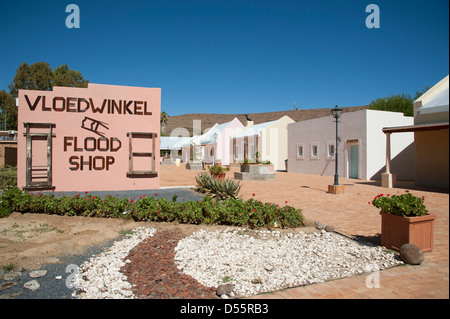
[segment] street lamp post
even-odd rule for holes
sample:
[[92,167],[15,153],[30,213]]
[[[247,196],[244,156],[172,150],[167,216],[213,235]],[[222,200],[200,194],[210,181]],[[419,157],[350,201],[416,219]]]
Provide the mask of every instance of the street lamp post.
[[336,105],[334,109],[331,110],[332,115],[335,119],[336,127],[336,136],[335,155],[335,170],[334,181],[334,185],[339,185],[338,165],[338,141],[339,137],[338,132],[338,127],[339,119],[341,115],[342,111],[343,110]]
[[338,164],[338,144],[339,140],[338,129],[339,117],[340,119],[343,110],[336,105],[331,111],[333,117],[334,117],[336,125],[336,141],[334,153],[335,153],[335,168],[334,183],[333,185],[329,185],[329,192],[334,194],[343,193],[344,191],[343,185],[339,185]]

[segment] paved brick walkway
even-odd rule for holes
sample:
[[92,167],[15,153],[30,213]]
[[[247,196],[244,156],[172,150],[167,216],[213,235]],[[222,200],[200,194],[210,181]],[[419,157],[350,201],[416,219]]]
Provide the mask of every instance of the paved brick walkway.
[[[328,177],[281,172],[277,172],[275,180],[269,181],[241,181],[242,186],[241,193],[244,200],[251,198],[254,192],[256,199],[283,205],[288,201],[288,205],[303,209],[304,216],[308,219],[321,221],[324,225],[332,224],[337,232],[350,236],[379,243],[380,218],[378,209],[367,203],[380,193],[401,194],[408,191],[417,196],[424,196],[427,209],[438,216],[435,222],[434,251],[425,254],[425,261],[419,266],[407,265],[381,271],[379,275],[379,288],[367,288],[366,281],[368,274],[306,286],[291,288],[276,292],[259,295],[253,298],[279,298],[283,299],[302,298],[403,298],[449,298],[449,193],[417,187],[410,183],[399,184],[398,188],[390,189],[380,188],[380,182],[340,178],[340,184],[345,185],[345,194],[335,195],[327,193],[328,184],[333,184],[333,177]],[[182,163],[180,167],[161,165],[161,186],[182,186],[195,185],[195,176],[200,172],[187,170]],[[237,168],[232,168],[226,177],[232,177]]]

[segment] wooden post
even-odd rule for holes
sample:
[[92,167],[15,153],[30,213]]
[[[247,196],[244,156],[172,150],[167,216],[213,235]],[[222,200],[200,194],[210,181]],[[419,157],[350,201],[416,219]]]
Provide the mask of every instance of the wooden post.
[[31,148],[32,146],[31,141],[31,137],[29,134],[30,126],[29,128],[29,123],[25,123],[26,129],[26,177],[26,187],[31,186],[31,180],[32,182],[31,173],[32,159],[31,152]]
[[52,144],[53,130],[53,126],[51,123],[49,126],[49,134],[47,138],[47,178],[48,186],[51,186],[52,184]]
[[156,173],[156,150],[155,143],[157,134],[156,133],[152,133],[152,163],[151,165],[152,169],[152,173]]
[[129,173],[132,173],[133,171],[133,157],[132,152],[133,154],[132,141],[132,137],[133,133],[131,132],[128,133],[129,141],[129,165],[128,169]]

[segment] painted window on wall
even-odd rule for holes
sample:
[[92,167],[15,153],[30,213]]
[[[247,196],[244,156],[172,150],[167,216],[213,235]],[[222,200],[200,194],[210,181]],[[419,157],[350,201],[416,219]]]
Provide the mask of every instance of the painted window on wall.
[[156,175],[157,173],[155,167],[155,141],[157,134],[153,132],[129,132],[127,133],[129,144],[129,168],[126,176],[149,175]]
[[319,157],[319,147],[318,143],[314,143],[312,144],[311,145],[311,159],[318,159]]
[[297,159],[303,159],[304,157],[304,145],[302,144],[297,144],[296,146],[297,148],[296,153]]
[[335,145],[333,144],[328,144],[327,147],[327,157],[330,159],[334,159],[335,153]]

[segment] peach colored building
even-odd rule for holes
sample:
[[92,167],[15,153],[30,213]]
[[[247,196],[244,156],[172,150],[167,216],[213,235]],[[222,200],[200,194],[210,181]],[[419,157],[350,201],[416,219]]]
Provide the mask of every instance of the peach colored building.
[[[395,127],[387,127],[382,129],[386,136],[386,143],[390,144],[391,139],[398,135],[407,132],[413,132],[414,136],[415,150],[414,154],[415,170],[415,184],[421,186],[449,189],[449,76],[447,75],[421,96],[414,103],[414,125]],[[394,187],[395,176],[398,171],[394,168],[390,167],[391,157],[389,148],[386,148],[386,170],[383,174],[385,180],[382,185],[385,187]]]
[[155,189],[159,188],[160,108],[161,88],[149,88],[94,84],[90,83],[87,88],[54,87],[52,91],[19,90],[18,107],[18,158],[17,167],[18,187],[31,190],[80,191],[93,191]]

